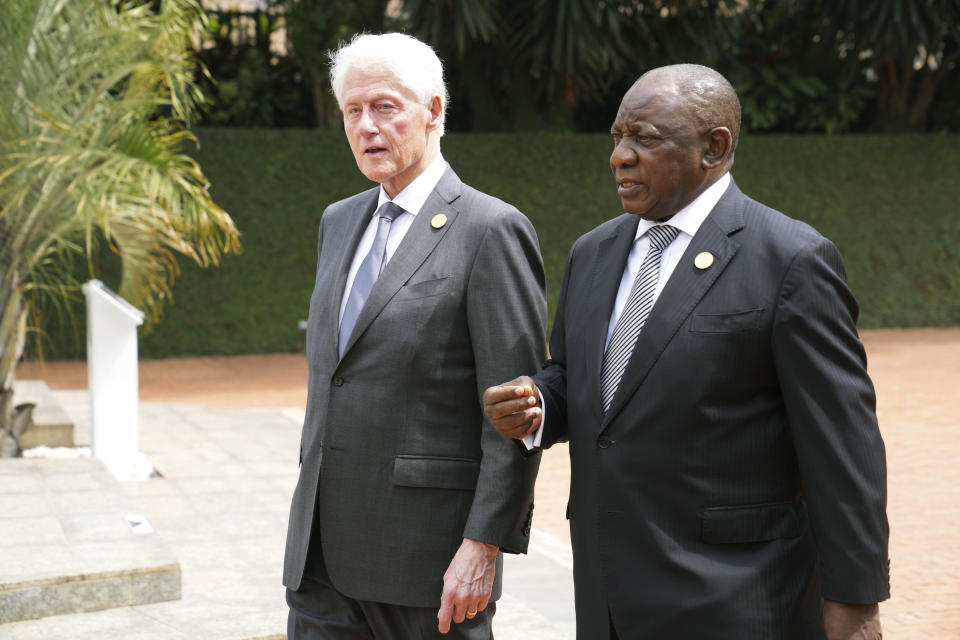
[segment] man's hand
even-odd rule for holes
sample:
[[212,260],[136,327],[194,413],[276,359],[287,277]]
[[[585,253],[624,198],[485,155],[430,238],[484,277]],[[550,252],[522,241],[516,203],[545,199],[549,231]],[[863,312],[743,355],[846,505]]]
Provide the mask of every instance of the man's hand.
[[823,607],[822,622],[827,640],[881,640],[882,633],[879,615],[879,606],[875,604],[849,604],[825,599]]
[[499,547],[465,538],[444,575],[444,585],[438,617],[438,630],[444,635],[450,630],[451,622],[462,623],[466,617],[472,619],[477,612],[485,609],[491,595],[496,569],[496,560]]
[[526,376],[521,376],[509,382],[489,388],[483,394],[484,413],[494,427],[503,435],[511,438],[522,439],[528,434],[536,431],[540,426],[542,413],[537,389],[532,379]]

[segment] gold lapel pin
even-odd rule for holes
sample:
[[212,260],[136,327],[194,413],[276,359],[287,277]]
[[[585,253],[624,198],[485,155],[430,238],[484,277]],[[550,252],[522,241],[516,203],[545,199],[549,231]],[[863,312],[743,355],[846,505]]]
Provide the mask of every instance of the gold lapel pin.
[[431,226],[435,229],[439,229],[443,227],[447,223],[447,219],[446,215],[441,213],[442,214],[436,214],[431,220]]
[[714,256],[709,252],[701,252],[695,257],[694,264],[698,269],[703,270],[707,269],[713,264],[714,260]]

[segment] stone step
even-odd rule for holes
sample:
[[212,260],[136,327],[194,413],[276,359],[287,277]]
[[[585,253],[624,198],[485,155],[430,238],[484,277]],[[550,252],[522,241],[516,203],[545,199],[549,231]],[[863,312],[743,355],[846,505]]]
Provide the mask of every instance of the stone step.
[[181,598],[180,566],[169,547],[152,528],[101,461],[92,457],[63,459],[21,458],[0,460],[0,624],[52,616],[174,600]]
[[37,405],[33,411],[33,426],[22,435],[19,441],[21,450],[39,446],[56,447],[74,447],[74,423],[58,402],[54,394],[46,383],[40,380],[16,380],[14,384],[14,404],[31,403]]

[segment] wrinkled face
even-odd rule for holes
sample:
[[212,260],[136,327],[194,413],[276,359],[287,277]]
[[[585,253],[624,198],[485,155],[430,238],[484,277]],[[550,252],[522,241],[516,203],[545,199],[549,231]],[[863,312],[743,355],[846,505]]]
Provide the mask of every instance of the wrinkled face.
[[695,199],[706,187],[707,172],[702,163],[707,147],[707,136],[698,129],[698,123],[672,85],[662,80],[642,78],[625,94],[611,130],[614,146],[610,162],[624,210],[650,220],[663,220],[672,216]]
[[430,108],[421,104],[412,92],[402,86],[391,76],[351,70],[346,76],[343,93],[343,107],[344,129],[359,169],[368,179],[382,184],[392,199],[423,172],[433,158],[428,152],[429,136],[436,131],[441,108],[439,98],[435,98]]

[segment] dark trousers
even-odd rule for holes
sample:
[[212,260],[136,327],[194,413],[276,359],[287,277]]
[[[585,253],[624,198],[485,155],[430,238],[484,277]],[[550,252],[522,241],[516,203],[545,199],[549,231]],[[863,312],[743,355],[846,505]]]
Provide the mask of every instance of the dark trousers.
[[484,611],[478,613],[474,619],[452,624],[449,634],[443,635],[437,630],[440,593],[436,608],[421,608],[357,600],[340,593],[330,581],[317,545],[311,544],[310,557],[302,584],[297,591],[288,589],[286,598],[289,608],[287,640],[492,640],[492,620],[496,605],[491,602]]

